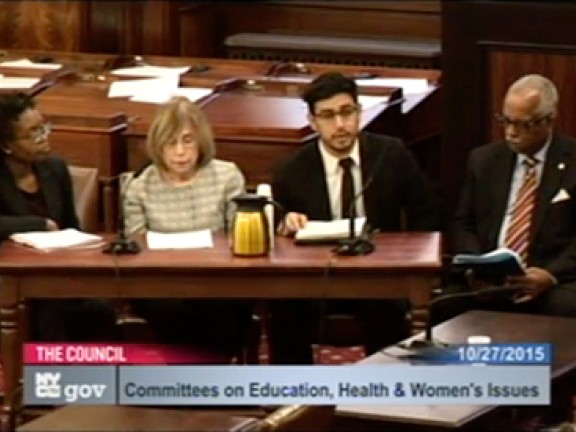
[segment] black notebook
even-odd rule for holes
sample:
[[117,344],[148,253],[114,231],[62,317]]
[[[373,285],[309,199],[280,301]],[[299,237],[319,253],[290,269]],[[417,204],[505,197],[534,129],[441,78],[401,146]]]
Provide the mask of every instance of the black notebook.
[[475,278],[495,285],[504,285],[506,277],[525,274],[525,269],[520,257],[516,252],[506,248],[500,248],[488,253],[480,255],[462,254],[455,255],[453,259],[452,264],[455,268],[472,269],[474,273]]

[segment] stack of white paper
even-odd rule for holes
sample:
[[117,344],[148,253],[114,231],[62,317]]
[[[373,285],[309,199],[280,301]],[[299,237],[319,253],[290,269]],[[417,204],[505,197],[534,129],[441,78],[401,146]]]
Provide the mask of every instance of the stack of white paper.
[[112,75],[121,76],[146,77],[163,77],[168,75],[172,75],[176,74],[178,76],[182,74],[187,72],[190,68],[189,66],[177,67],[170,67],[152,66],[146,65],[144,66],[140,66],[117,69],[111,72]]
[[101,236],[85,233],[71,228],[57,231],[47,231],[19,233],[13,234],[9,237],[13,241],[33,248],[45,251],[68,248],[84,248],[102,246],[103,240]]
[[422,93],[427,91],[430,87],[430,86],[427,80],[423,78],[369,78],[367,79],[359,79],[355,80],[358,86],[368,86],[391,87],[398,87],[402,89],[404,95]]
[[[350,232],[350,219],[341,219],[340,220],[328,221],[308,221],[305,228],[298,230],[295,236],[295,243],[305,243],[326,242],[343,239],[349,236]],[[355,219],[355,231],[356,235],[360,235],[364,227],[366,221],[366,217],[360,217]]]
[[389,102],[389,96],[363,95],[358,95],[358,102],[362,107],[363,111],[369,109],[379,104],[385,104]]
[[61,68],[62,66],[61,64],[47,63],[35,63],[27,59],[18,59],[20,60],[5,61],[0,63],[0,67],[28,68],[33,69],[55,70]]
[[177,75],[173,75],[168,77],[153,78],[147,79],[125,80],[118,80],[111,83],[108,93],[108,97],[133,97],[140,94],[155,93],[163,93],[171,91],[177,88],[179,79]]
[[192,231],[177,233],[163,233],[151,231],[147,231],[147,244],[149,249],[184,249],[207,248],[213,248],[213,240],[211,230],[201,230],[199,231]]
[[139,91],[130,97],[130,101],[139,102],[161,104],[167,102],[172,96],[182,96],[188,98],[190,101],[195,102],[204,97],[212,93],[212,88],[188,87],[169,88],[163,87],[159,87],[151,91],[152,90],[144,91]]
[[40,80],[39,78],[17,77],[5,77],[0,75],[0,89],[29,89],[36,85]]

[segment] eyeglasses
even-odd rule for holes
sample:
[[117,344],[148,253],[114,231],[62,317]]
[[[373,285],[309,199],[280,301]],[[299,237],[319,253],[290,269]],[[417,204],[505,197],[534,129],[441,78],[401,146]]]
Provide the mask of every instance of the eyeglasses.
[[513,120],[509,118],[502,114],[496,114],[495,117],[497,122],[506,128],[510,126],[514,126],[516,128],[521,130],[528,131],[535,127],[540,125],[551,120],[553,114],[547,114],[543,116],[535,118],[531,120]]
[[39,144],[43,142],[48,136],[52,130],[52,125],[49,123],[45,123],[31,129],[30,130],[27,136],[19,137],[17,139],[29,139],[35,144]]
[[324,110],[312,115],[317,118],[324,121],[333,121],[339,116],[343,120],[348,120],[358,113],[361,108],[357,105],[346,105],[341,108],[337,111],[331,110]]

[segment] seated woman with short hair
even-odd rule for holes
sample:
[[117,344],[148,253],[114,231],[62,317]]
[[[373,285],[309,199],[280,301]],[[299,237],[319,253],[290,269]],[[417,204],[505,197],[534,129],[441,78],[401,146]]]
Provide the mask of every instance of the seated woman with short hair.
[[[0,242],[15,233],[38,231],[48,231],[79,227],[74,204],[72,184],[68,167],[62,159],[50,156],[49,125],[36,107],[33,99],[23,94],[2,94],[0,98]],[[115,311],[107,300],[40,300],[29,302],[32,325],[32,340],[57,341],[72,341],[105,340],[116,337]]]
[[[209,229],[214,232],[225,229],[229,220],[231,208],[230,200],[244,192],[245,182],[243,175],[234,163],[215,159],[215,146],[211,128],[205,115],[194,103],[183,97],[175,97],[160,107],[149,129],[146,148],[153,163],[136,175],[126,188],[124,203],[125,227],[127,234],[142,233],[149,231],[168,233]],[[176,344],[194,345],[216,351],[231,357],[239,351],[244,330],[250,319],[250,308],[245,302],[228,300],[134,300],[133,305],[136,313],[146,319],[157,333],[161,342]]]

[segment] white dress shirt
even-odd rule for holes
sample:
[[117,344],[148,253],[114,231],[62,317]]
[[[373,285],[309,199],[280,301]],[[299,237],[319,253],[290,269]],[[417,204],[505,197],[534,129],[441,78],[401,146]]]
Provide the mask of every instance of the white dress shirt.
[[[320,153],[323,161],[326,177],[326,181],[332,215],[332,219],[342,219],[341,208],[341,201],[342,181],[343,169],[339,164],[340,158],[335,157],[326,150],[321,142],[318,143]],[[352,174],[354,182],[354,190],[356,195],[362,190],[362,175],[360,161],[359,144],[356,140],[351,151],[346,157],[350,157],[355,162],[352,166]],[[365,216],[363,197],[356,198],[356,217],[360,217]]]

